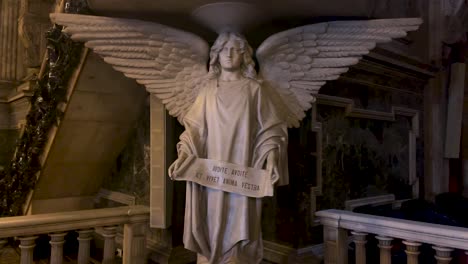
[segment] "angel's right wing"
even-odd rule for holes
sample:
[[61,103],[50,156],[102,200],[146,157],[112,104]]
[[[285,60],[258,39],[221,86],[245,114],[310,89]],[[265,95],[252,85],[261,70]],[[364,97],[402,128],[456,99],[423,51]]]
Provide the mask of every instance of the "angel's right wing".
[[73,40],[85,42],[85,46],[102,56],[106,62],[110,64],[118,71],[144,85],[149,92],[154,94],[161,99],[171,115],[177,117],[181,121],[195,100],[200,86],[204,80],[207,73],[207,66],[209,47],[206,41],[193,34],[155,23],[129,19],[103,17],[71,14],[56,13],[50,15],[53,22],[66,27],[64,31],[69,34]]

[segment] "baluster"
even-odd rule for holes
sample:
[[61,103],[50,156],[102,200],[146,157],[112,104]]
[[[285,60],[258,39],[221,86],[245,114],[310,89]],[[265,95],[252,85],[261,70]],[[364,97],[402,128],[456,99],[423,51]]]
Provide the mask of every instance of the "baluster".
[[26,237],[19,237],[20,243],[19,247],[21,251],[21,264],[32,264],[33,262],[33,252],[35,245],[35,240],[39,237],[37,236],[30,236]]
[[124,249],[123,256],[123,264],[141,264],[146,263],[146,227],[147,223],[129,223],[124,225],[124,236],[123,251]]
[[379,241],[378,247],[380,248],[380,264],[391,264],[391,249],[392,247],[391,242],[393,239],[393,238],[382,236],[376,236],[376,237]]
[[53,233],[49,234],[49,235],[51,239],[49,243],[50,243],[51,247],[51,251],[50,264],[61,264],[63,261],[63,245],[65,242],[64,236],[68,233],[64,232],[62,233]]
[[366,250],[365,246],[367,241],[366,240],[367,233],[355,232],[351,232],[353,235],[353,240],[355,244],[356,248],[355,257],[355,263],[358,264],[366,264]]
[[406,245],[406,249],[405,251],[407,255],[407,264],[418,264],[418,256],[420,253],[418,250],[419,246],[421,246],[421,243],[409,241],[403,241],[403,245],[404,243]]
[[92,236],[90,235],[95,231],[91,229],[86,229],[88,230],[81,230],[77,231],[79,235],[78,238],[79,243],[78,258],[78,264],[88,264],[90,259],[90,241],[92,240]]
[[451,255],[451,251],[452,253],[453,249],[442,247],[436,246],[431,247],[436,250],[436,253],[435,257],[437,261],[437,264],[449,264],[452,258]]
[[102,236],[103,234],[105,240],[104,245],[104,249],[103,264],[109,264],[114,263],[115,255],[115,239],[117,226],[109,226],[103,228],[103,231]]

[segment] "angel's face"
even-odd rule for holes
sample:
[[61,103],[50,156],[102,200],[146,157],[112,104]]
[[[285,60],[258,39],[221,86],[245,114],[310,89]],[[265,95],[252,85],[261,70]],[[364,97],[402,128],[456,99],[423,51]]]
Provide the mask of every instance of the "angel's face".
[[219,62],[221,66],[222,69],[228,71],[235,71],[240,70],[242,62],[243,53],[240,46],[240,42],[230,39],[224,46],[220,52],[219,55]]

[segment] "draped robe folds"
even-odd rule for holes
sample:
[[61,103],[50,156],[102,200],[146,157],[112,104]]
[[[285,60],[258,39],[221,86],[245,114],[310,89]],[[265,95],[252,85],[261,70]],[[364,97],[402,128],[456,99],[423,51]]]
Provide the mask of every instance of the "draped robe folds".
[[[279,175],[272,175],[272,184],[277,181],[279,185],[288,184],[287,163],[287,131],[286,124],[279,119],[274,106],[266,93],[257,81],[250,79],[244,78],[238,81],[225,82],[214,80],[208,81],[206,86],[202,88],[195,102],[183,121],[186,129],[180,137],[180,141],[177,146],[179,155],[183,152],[202,158],[218,160],[256,168],[262,168],[270,151],[277,150],[279,155],[278,167]],[[229,260],[235,260],[239,263],[259,263],[263,255],[263,249],[261,233],[261,199],[244,196],[202,186],[196,183],[187,181],[184,235],[184,244],[186,248],[206,257],[210,263],[223,263]]]

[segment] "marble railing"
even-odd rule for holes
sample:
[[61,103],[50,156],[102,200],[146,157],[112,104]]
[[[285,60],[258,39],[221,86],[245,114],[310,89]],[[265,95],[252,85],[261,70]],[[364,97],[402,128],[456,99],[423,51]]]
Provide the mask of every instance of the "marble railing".
[[[461,249],[468,255],[468,228],[463,228],[434,224],[363,214],[340,210],[331,209],[317,212],[316,214],[323,226],[325,252],[324,256],[325,260],[325,264],[348,264],[348,243],[351,241],[355,243],[355,264],[366,264],[366,237],[374,234],[377,240],[380,253],[380,264],[391,264],[391,258],[392,240],[397,239],[401,239],[406,248],[407,264],[418,264],[419,247],[423,244],[430,244],[435,251],[435,258],[438,264],[448,264],[452,259],[451,255],[454,249]],[[352,235],[351,239],[348,239],[348,235]]]
[[6,238],[13,237],[20,241],[19,246],[21,254],[21,264],[33,263],[33,253],[35,245],[35,240],[42,234],[48,234],[50,238],[51,253],[50,258],[50,264],[58,264],[63,262],[63,246],[65,242],[65,236],[67,232],[74,231],[78,232],[78,241],[79,245],[78,254],[78,264],[88,264],[90,260],[90,246],[93,236],[93,232],[98,231],[104,238],[104,249],[102,263],[114,263],[116,247],[115,242],[118,227],[123,226],[123,264],[137,263],[135,264],[146,263],[146,229],[148,225],[149,217],[149,207],[143,206],[126,206],[121,207],[78,211],[0,218],[0,245],[6,243]]

